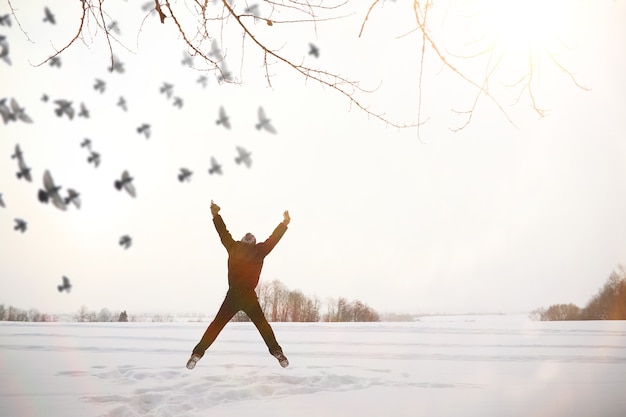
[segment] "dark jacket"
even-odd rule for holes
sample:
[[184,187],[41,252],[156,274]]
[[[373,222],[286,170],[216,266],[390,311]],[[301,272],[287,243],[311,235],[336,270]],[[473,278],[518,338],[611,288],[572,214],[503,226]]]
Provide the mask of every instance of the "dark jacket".
[[228,253],[228,277],[229,289],[238,292],[250,291],[255,289],[258,283],[264,259],[271,251],[282,237],[287,230],[287,226],[281,222],[275,229],[266,241],[252,245],[244,243],[240,241],[235,241],[230,233],[227,229],[222,217],[218,214],[213,219],[214,224],[222,242]]

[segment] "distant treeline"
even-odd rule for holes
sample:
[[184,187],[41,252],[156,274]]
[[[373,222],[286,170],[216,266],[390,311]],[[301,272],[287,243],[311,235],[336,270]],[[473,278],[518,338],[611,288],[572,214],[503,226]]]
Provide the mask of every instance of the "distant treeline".
[[[289,290],[281,281],[275,280],[270,282],[262,282],[258,285],[256,290],[261,307],[268,320],[274,322],[372,322],[380,321],[381,317],[375,310],[359,300],[350,301],[342,297],[335,299],[331,298],[326,301],[326,311],[322,312],[322,303],[317,296],[308,297],[298,290]],[[234,321],[249,321],[244,313],[240,312],[234,317]]]
[[67,320],[82,322],[129,322],[128,314],[124,311],[117,313],[113,313],[104,307],[98,314],[94,311],[89,311],[86,306],[82,306],[77,313],[70,317],[53,314],[42,313],[38,310],[34,308],[27,310],[20,309],[12,306],[6,307],[0,303],[0,321],[38,322],[46,322],[69,321]]
[[[332,298],[323,303],[317,297],[308,297],[298,290],[290,290],[280,281],[275,280],[270,282],[261,282],[256,290],[261,306],[268,320],[274,322],[374,322],[381,321],[381,315],[366,304],[358,300],[350,301],[342,297],[336,299]],[[146,315],[129,317],[125,311],[119,312],[112,312],[104,307],[98,312],[89,310],[86,306],[82,306],[75,315],[64,316],[42,313],[36,309],[24,310],[10,306],[0,305],[0,321],[50,322],[59,321],[99,322],[138,321],[169,322],[174,321],[174,315]],[[390,314],[383,317],[392,321],[404,321],[411,320],[411,316],[407,315]],[[234,317],[233,321],[249,321],[245,314],[241,312]],[[324,303],[325,311],[321,311]]]
[[531,312],[530,317],[534,320],[547,321],[570,320],[626,320],[626,271],[624,267],[620,265],[617,271],[612,272],[604,285],[588,302],[585,307],[581,308],[572,303],[568,304],[559,304],[553,305],[548,308],[539,308]]

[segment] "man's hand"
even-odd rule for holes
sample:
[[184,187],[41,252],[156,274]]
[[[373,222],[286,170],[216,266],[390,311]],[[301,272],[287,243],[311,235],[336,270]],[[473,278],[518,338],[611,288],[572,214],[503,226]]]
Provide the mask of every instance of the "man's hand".
[[284,223],[286,227],[289,224],[290,220],[289,212],[286,210],[283,215],[284,217],[283,223]]
[[211,212],[214,217],[219,213],[220,209],[220,207],[211,200],[211,204],[210,208]]

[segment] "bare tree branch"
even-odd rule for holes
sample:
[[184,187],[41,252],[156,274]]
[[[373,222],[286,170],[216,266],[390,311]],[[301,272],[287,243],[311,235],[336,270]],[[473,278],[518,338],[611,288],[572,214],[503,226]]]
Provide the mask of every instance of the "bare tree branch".
[[[426,47],[433,52],[440,63],[470,86],[477,91],[468,110],[460,111],[452,109],[456,114],[465,116],[465,121],[451,130],[458,131],[468,126],[477,107],[481,97],[485,96],[492,102],[510,124],[516,126],[504,107],[488,88],[489,82],[495,75],[496,69],[500,68],[504,53],[499,56],[496,62],[492,67],[495,44],[492,40],[489,45],[472,54],[454,54],[437,42],[432,33],[433,26],[428,11],[434,4],[434,0],[419,1],[413,0],[412,4],[416,27],[412,32],[420,32],[421,44],[419,67],[417,71],[418,85],[417,123],[419,136],[419,127],[422,123],[423,100],[422,85],[424,73]],[[518,104],[523,94],[527,92],[530,103],[530,107],[541,117],[545,116],[547,111],[541,107],[537,98],[535,88],[536,68],[537,68],[535,51],[530,47],[525,74],[518,82],[508,87],[519,87],[518,95],[513,104]],[[458,58],[469,62],[484,55],[490,53],[483,80],[479,82],[474,80],[458,65],[453,64],[450,58]],[[575,86],[584,90],[589,90],[577,81],[571,72],[555,59],[555,55],[547,50],[545,52],[555,65],[571,79]],[[359,37],[363,34],[366,25],[372,16],[376,6],[384,3],[379,0],[371,0],[370,5],[362,22]],[[478,39],[484,40],[484,36]]]
[[11,14],[16,21],[21,31],[29,42],[34,43],[30,38],[27,33],[23,28],[19,19],[15,13],[17,9],[14,8],[11,2],[11,0],[7,0],[11,10]]

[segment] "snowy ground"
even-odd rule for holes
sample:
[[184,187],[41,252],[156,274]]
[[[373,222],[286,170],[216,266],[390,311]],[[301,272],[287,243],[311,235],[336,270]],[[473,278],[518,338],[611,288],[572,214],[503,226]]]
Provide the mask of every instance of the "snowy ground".
[[230,323],[192,372],[184,367],[190,352],[208,323],[0,323],[0,417],[54,416],[72,417],[109,416],[256,416],[261,417],[366,416],[466,416],[512,416],[623,417],[626,413],[626,322],[532,322],[524,316],[437,316],[410,323],[273,323],[276,334],[292,365],[284,370],[268,353],[252,323]]

